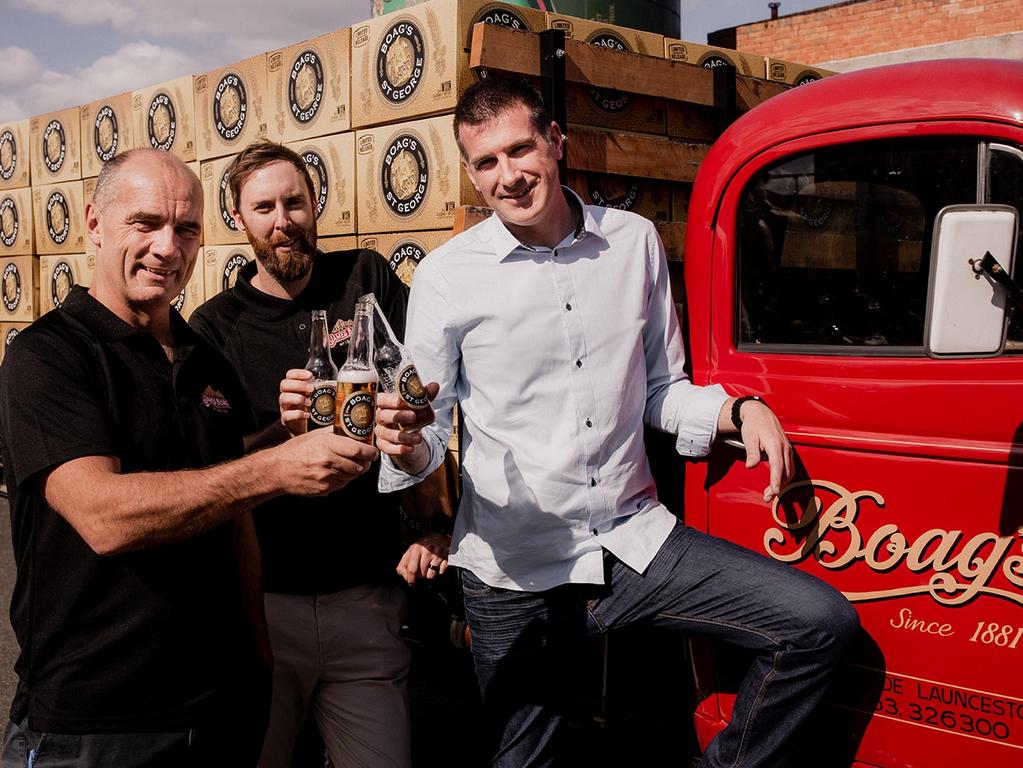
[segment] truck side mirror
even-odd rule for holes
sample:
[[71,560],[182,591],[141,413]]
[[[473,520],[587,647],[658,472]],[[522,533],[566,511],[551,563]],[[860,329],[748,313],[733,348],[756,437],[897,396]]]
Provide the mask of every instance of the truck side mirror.
[[1018,211],[1010,205],[950,205],[939,211],[934,225],[924,337],[924,349],[931,358],[954,357],[992,357],[1002,354],[1006,337],[1008,296],[1005,290],[988,275],[975,268],[989,254],[1008,275],[1012,275],[1018,224]]

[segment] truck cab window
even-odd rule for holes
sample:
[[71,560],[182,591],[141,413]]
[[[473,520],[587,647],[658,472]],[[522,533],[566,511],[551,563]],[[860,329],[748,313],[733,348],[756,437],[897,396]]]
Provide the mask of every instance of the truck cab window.
[[[1016,208],[1023,216],[1023,152],[1018,148],[1001,144],[993,143],[987,146],[985,202],[1010,205]],[[1007,354],[1023,354],[1023,312],[1016,311],[1011,315],[1005,348]],[[1023,226],[1018,233],[1016,247],[1017,264],[1013,274],[1018,282],[1023,276],[1023,270],[1019,266],[1018,260],[1023,258]]]
[[[932,230],[936,213],[946,205],[976,202],[978,190],[978,141],[969,138],[941,137],[930,140],[890,141],[837,146],[786,159],[758,174],[745,189],[739,214],[738,261],[738,341],[740,348],[755,345],[762,351],[781,351],[797,345],[801,353],[834,354],[921,355]],[[1014,183],[993,179],[990,189]],[[1019,194],[1019,173],[1017,168],[1015,194]]]

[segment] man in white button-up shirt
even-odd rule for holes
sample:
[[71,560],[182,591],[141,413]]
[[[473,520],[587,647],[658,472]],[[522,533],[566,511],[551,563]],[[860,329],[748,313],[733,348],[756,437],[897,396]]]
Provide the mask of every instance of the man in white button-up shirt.
[[[441,463],[456,402],[463,421],[463,494],[448,560],[460,569],[476,667],[496,741],[495,766],[568,765],[560,752],[565,671],[584,636],[642,620],[677,630],[714,634],[758,654],[738,695],[731,724],[709,745],[703,765],[775,765],[787,754],[792,734],[816,703],[857,625],[856,613],[839,594],[817,579],[681,525],[658,500],[644,449],[643,423],[677,435],[681,455],[705,456],[718,433],[741,431],[752,468],[765,453],[771,467],[765,502],[777,496],[792,474],[792,449],[772,411],[758,399],[729,397],[720,387],[696,387],[683,372],[684,352],[670,292],[663,248],[651,223],[631,213],[585,205],[558,181],[564,138],[533,89],[516,81],[490,78],[472,87],[460,102],[454,121],[466,172],[495,215],[432,252],[417,269],[410,301],[406,340],[424,381],[434,381],[436,423],[419,434],[396,429],[415,417],[386,394],[379,397],[377,443],[388,457],[380,476],[381,491],[411,486]],[[404,566],[429,579],[444,563],[439,551]]]

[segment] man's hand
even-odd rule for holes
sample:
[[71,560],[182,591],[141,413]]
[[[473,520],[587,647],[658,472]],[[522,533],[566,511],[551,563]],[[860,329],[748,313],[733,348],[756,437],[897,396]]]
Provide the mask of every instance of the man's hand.
[[289,431],[293,435],[299,435],[306,431],[308,421],[310,417],[311,397],[313,389],[311,372],[304,369],[289,369],[280,383],[279,405],[280,411],[280,421]]
[[309,496],[324,495],[340,488],[368,470],[373,461],[378,458],[379,453],[374,446],[354,440],[346,436],[335,435],[331,429],[317,429],[307,434],[298,436],[269,450],[276,452],[279,468],[283,475],[283,491],[294,495]]
[[[428,450],[419,431],[410,432],[400,430],[399,425],[413,425],[416,420],[416,412],[403,404],[399,395],[395,393],[378,392],[376,403],[376,422],[375,431],[376,443],[380,451],[392,457],[397,465],[411,474],[416,474],[426,465],[429,455]],[[439,389],[439,384],[432,382],[426,385],[427,395],[431,401],[435,398]]]
[[418,578],[425,578],[431,580],[444,573],[447,569],[447,560],[450,544],[450,536],[442,533],[431,533],[425,535],[412,544],[402,557],[396,569],[397,573],[410,585],[414,584]]
[[[765,489],[763,497],[765,502],[770,502],[779,496],[783,487],[791,481],[794,471],[794,460],[792,447],[777,418],[771,409],[763,403],[755,400],[748,400],[741,405],[740,416],[742,423],[741,436],[746,449],[746,468],[755,468],[761,461],[762,454],[766,455],[770,469],[770,485]],[[725,404],[730,408],[731,401]]]

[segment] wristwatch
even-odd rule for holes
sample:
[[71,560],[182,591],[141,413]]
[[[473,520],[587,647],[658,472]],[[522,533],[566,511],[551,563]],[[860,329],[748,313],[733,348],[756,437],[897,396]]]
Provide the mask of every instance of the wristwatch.
[[740,411],[743,404],[748,401],[755,401],[764,403],[763,399],[759,396],[753,395],[745,395],[735,399],[731,408],[731,420],[736,430],[741,431],[742,425],[742,420],[740,415]]

